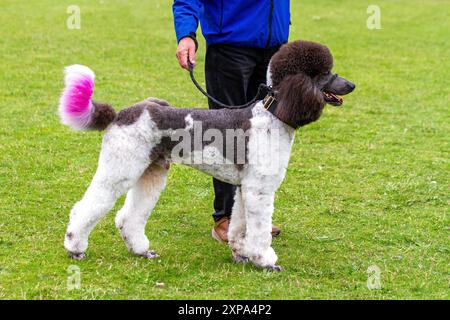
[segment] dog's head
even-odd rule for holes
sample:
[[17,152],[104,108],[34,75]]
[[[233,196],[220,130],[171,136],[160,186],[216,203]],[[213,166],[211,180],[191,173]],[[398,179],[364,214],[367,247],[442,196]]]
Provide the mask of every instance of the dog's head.
[[318,119],[324,107],[327,103],[334,106],[342,106],[343,100],[340,96],[348,94],[355,89],[355,85],[344,78],[332,73],[333,63],[333,58],[330,51],[326,46],[313,42],[299,40],[283,45],[280,49],[272,58],[269,66],[267,82],[277,91],[277,98],[281,106],[276,115],[296,128],[305,125]]

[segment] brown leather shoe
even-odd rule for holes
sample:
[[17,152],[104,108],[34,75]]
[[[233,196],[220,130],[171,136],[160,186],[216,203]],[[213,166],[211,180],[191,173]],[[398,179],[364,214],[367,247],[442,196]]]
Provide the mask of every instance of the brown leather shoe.
[[228,230],[230,221],[230,217],[223,217],[215,223],[211,234],[213,238],[220,242],[227,243],[228,241]]
[[[214,227],[211,234],[213,238],[220,242],[227,243],[228,241],[228,230],[230,221],[230,217],[223,217],[215,223]],[[281,232],[281,229],[274,225],[272,225],[272,230],[271,232],[273,237],[277,237]]]
[[281,231],[282,230],[278,227],[274,225],[272,225],[272,232],[271,230],[272,237],[276,237],[280,235]]

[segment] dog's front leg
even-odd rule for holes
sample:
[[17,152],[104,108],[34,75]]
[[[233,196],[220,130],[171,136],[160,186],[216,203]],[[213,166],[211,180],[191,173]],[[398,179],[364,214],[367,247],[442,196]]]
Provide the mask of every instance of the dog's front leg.
[[237,187],[236,189],[231,219],[229,227],[228,234],[229,245],[232,251],[233,257],[236,262],[247,262],[248,257],[244,256],[244,243],[245,239],[246,227],[245,212],[243,203],[242,198],[241,188]]
[[274,208],[274,192],[266,190],[262,187],[250,186],[242,186],[242,194],[245,211],[246,223],[246,236],[245,241],[244,254],[257,266],[277,271],[281,271],[280,267],[276,265],[278,257],[271,246],[272,240],[271,232],[272,224],[272,216]]

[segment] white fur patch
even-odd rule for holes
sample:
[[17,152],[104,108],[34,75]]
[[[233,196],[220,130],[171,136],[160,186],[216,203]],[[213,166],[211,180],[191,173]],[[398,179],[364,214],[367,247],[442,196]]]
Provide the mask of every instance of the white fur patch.
[[266,78],[266,83],[268,86],[272,86],[272,77],[271,68],[271,64],[270,61],[267,69]]
[[188,114],[185,118],[186,126],[185,130],[189,131],[189,130],[193,129],[194,125],[194,121],[191,114]]
[[64,71],[65,75],[65,84],[66,86],[72,83],[73,79],[75,78],[79,78],[79,76],[86,76],[92,79],[93,81],[95,78],[95,74],[89,67],[82,65],[77,64],[65,67]]

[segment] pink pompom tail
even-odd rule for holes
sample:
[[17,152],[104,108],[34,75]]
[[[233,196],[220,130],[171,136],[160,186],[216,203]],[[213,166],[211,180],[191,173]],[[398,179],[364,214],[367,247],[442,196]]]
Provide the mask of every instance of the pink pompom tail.
[[65,68],[65,88],[60,99],[59,113],[62,123],[71,127],[76,130],[88,129],[91,123],[94,107],[91,99],[93,94],[95,74],[90,68],[80,65],[73,65]]

